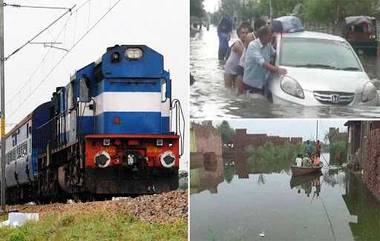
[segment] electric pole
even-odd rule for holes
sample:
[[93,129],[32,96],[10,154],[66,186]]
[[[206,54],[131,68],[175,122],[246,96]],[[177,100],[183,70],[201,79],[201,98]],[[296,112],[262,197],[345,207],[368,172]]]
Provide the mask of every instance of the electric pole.
[[318,139],[318,128],[319,128],[318,124],[318,120],[317,119],[316,128],[316,142]]
[[1,108],[0,112],[1,116],[0,122],[1,150],[1,159],[0,157],[1,163],[1,208],[4,213],[5,211],[5,202],[6,204],[5,196],[6,198],[5,191],[5,167],[6,163],[5,156],[5,96],[4,65],[5,60],[4,57],[4,5],[3,0],[0,0],[0,90],[1,100],[0,98],[1,103],[0,108]]
[[[1,167],[1,208],[4,213],[6,207],[5,180],[5,170],[6,164],[5,151],[6,147],[5,140],[5,88],[4,73],[5,61],[10,57],[15,54],[44,32],[58,21],[64,16],[72,11],[72,10],[76,5],[71,8],[56,7],[40,6],[27,6],[11,4],[4,4],[4,0],[0,0],[0,96],[0,123],[1,151],[0,155]],[[5,59],[4,52],[4,8],[5,6],[29,8],[55,9],[66,9],[65,13],[51,23],[45,28],[37,34],[30,40],[14,51],[7,57]]]

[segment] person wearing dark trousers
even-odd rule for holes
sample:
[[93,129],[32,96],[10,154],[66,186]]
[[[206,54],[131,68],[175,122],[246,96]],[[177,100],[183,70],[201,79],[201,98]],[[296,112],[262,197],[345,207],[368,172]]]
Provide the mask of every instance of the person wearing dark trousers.
[[230,36],[231,33],[233,28],[233,20],[228,16],[224,16],[219,23],[217,27],[217,30],[219,41],[218,60],[225,60],[226,57],[228,52]]

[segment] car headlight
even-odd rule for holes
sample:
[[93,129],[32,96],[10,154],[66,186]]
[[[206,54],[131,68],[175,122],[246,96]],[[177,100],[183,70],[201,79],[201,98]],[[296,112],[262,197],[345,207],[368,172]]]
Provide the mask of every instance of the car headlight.
[[375,86],[371,82],[367,82],[364,86],[363,88],[362,95],[362,102],[367,102],[372,100],[377,97],[377,90]]
[[134,60],[142,58],[143,54],[143,53],[142,49],[138,48],[127,48],[125,52],[125,57],[127,57],[129,59],[134,59]]
[[305,97],[303,90],[298,82],[294,79],[288,76],[283,76],[280,85],[282,90],[286,93],[290,95],[294,96],[298,98],[304,99]]

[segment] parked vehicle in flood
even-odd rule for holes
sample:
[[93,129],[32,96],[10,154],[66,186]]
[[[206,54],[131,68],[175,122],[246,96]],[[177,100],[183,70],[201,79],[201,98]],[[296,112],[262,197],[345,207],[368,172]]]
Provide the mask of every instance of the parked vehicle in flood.
[[343,29],[343,36],[352,46],[356,51],[360,50],[367,54],[373,55],[377,55],[377,48],[378,42],[377,35],[376,20],[374,17],[366,16],[350,16],[345,18]]
[[308,106],[335,105],[378,105],[378,98],[377,89],[371,82],[354,50],[346,40],[338,36],[315,32],[301,31],[290,31],[286,33],[280,33],[275,36],[276,57],[274,65],[287,69],[287,76],[275,76],[269,81],[268,86],[269,94],[274,103],[293,103]]

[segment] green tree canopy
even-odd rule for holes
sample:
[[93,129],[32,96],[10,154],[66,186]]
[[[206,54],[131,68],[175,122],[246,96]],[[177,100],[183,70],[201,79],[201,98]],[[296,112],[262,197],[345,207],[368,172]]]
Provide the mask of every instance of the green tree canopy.
[[223,143],[225,144],[230,142],[232,138],[235,133],[235,130],[232,128],[230,126],[228,122],[224,120],[217,128],[221,136],[222,140]]
[[245,1],[233,0],[221,0],[219,12],[218,10],[213,16],[214,22],[222,16],[227,15],[237,17],[239,21],[250,19],[262,16],[270,16],[270,1],[272,5],[272,11],[273,17],[295,14],[300,17],[305,21],[326,22],[333,23],[342,22],[346,16],[365,15],[370,16],[374,14],[376,8],[380,6],[380,0],[249,0]]
[[191,16],[195,16],[200,18],[203,17],[205,10],[204,12],[203,0],[190,0],[190,14]]

